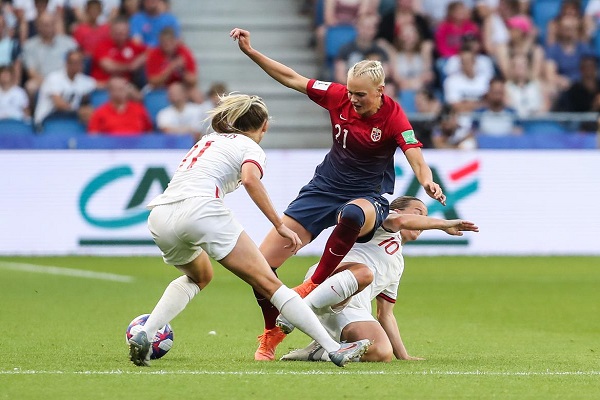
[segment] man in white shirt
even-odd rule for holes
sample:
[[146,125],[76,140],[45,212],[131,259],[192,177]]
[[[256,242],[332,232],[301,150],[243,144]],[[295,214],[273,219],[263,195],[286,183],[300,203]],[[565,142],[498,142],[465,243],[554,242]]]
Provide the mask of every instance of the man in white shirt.
[[444,90],[445,101],[452,106],[454,110],[460,113],[468,113],[482,106],[482,99],[489,87],[489,75],[476,72],[475,65],[475,54],[471,49],[463,48],[460,53],[460,62],[461,66],[460,71],[447,77],[443,84]]
[[160,131],[167,134],[174,134],[178,135],[185,134],[192,134],[198,139],[204,132],[201,131],[202,120],[206,117],[205,113],[200,105],[188,101],[187,90],[181,82],[174,82],[168,88],[168,98],[171,105],[159,111],[157,115],[157,125]]
[[68,113],[79,117],[85,124],[91,115],[91,107],[87,105],[82,105],[86,99],[96,87],[96,81],[83,73],[84,65],[84,54],[79,50],[72,50],[67,53],[65,68],[50,73],[44,80],[41,86],[35,111],[34,120],[37,125],[41,125],[45,118],[54,113]]
[[32,98],[37,92],[44,78],[50,73],[64,67],[66,53],[70,50],[77,48],[77,44],[74,39],[69,36],[61,34],[57,34],[55,16],[48,13],[44,13],[37,18],[36,25],[40,33],[24,42],[23,49],[23,61],[28,77],[25,87],[28,93]]

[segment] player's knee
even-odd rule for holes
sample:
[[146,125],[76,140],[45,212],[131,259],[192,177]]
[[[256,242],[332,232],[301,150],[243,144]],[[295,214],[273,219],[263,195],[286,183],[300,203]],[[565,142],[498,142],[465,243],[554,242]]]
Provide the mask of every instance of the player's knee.
[[342,209],[340,216],[340,222],[350,223],[359,227],[362,227],[365,223],[365,218],[366,220],[365,214],[362,208],[355,204],[346,204]]
[[393,358],[393,350],[391,346],[379,344],[374,343],[374,344],[370,346],[367,352],[363,357],[363,361],[370,362],[391,362]]
[[352,271],[357,281],[360,290],[364,289],[364,288],[372,283],[374,279],[374,275],[372,271],[368,268],[365,266],[366,267],[356,269]]

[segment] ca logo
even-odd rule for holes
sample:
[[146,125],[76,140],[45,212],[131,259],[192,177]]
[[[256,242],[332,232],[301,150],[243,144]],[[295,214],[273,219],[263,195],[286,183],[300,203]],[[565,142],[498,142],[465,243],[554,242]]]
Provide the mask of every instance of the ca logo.
[[148,218],[149,211],[141,207],[146,199],[148,193],[154,181],[158,181],[164,190],[167,186],[170,180],[168,175],[164,168],[160,167],[151,167],[147,169],[130,199],[121,214],[113,217],[101,217],[93,215],[89,205],[92,198],[102,189],[120,180],[131,177],[135,174],[130,166],[119,166],[108,170],[98,175],[87,184],[80,195],[79,204],[80,213],[86,221],[92,225],[103,228],[113,229],[122,228],[144,222]]

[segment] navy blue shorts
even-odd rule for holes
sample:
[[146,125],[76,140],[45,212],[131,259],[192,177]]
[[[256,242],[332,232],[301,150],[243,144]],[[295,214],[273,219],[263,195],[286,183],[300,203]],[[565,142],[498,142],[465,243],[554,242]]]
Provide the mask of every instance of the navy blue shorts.
[[363,236],[358,238],[357,243],[363,243],[368,242],[374,235],[376,229],[380,227],[387,216],[389,212],[389,204],[388,200],[379,194],[363,195],[343,195],[324,191],[309,183],[301,189],[299,195],[288,206],[284,213],[298,222],[308,231],[312,234],[312,239],[316,238],[324,229],[336,225],[338,216],[343,206],[349,202],[363,197],[374,205],[376,212],[376,218],[374,230]]

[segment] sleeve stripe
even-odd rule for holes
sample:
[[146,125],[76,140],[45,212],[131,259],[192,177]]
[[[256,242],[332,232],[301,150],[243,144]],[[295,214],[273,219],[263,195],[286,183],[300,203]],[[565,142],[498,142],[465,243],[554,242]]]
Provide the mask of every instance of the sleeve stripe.
[[396,299],[394,299],[382,293],[380,293],[377,297],[390,303],[394,304],[396,303]]
[[255,164],[259,169],[261,173],[261,180],[264,175],[264,173],[262,167],[258,161],[248,159],[243,161],[242,165],[249,162]]

